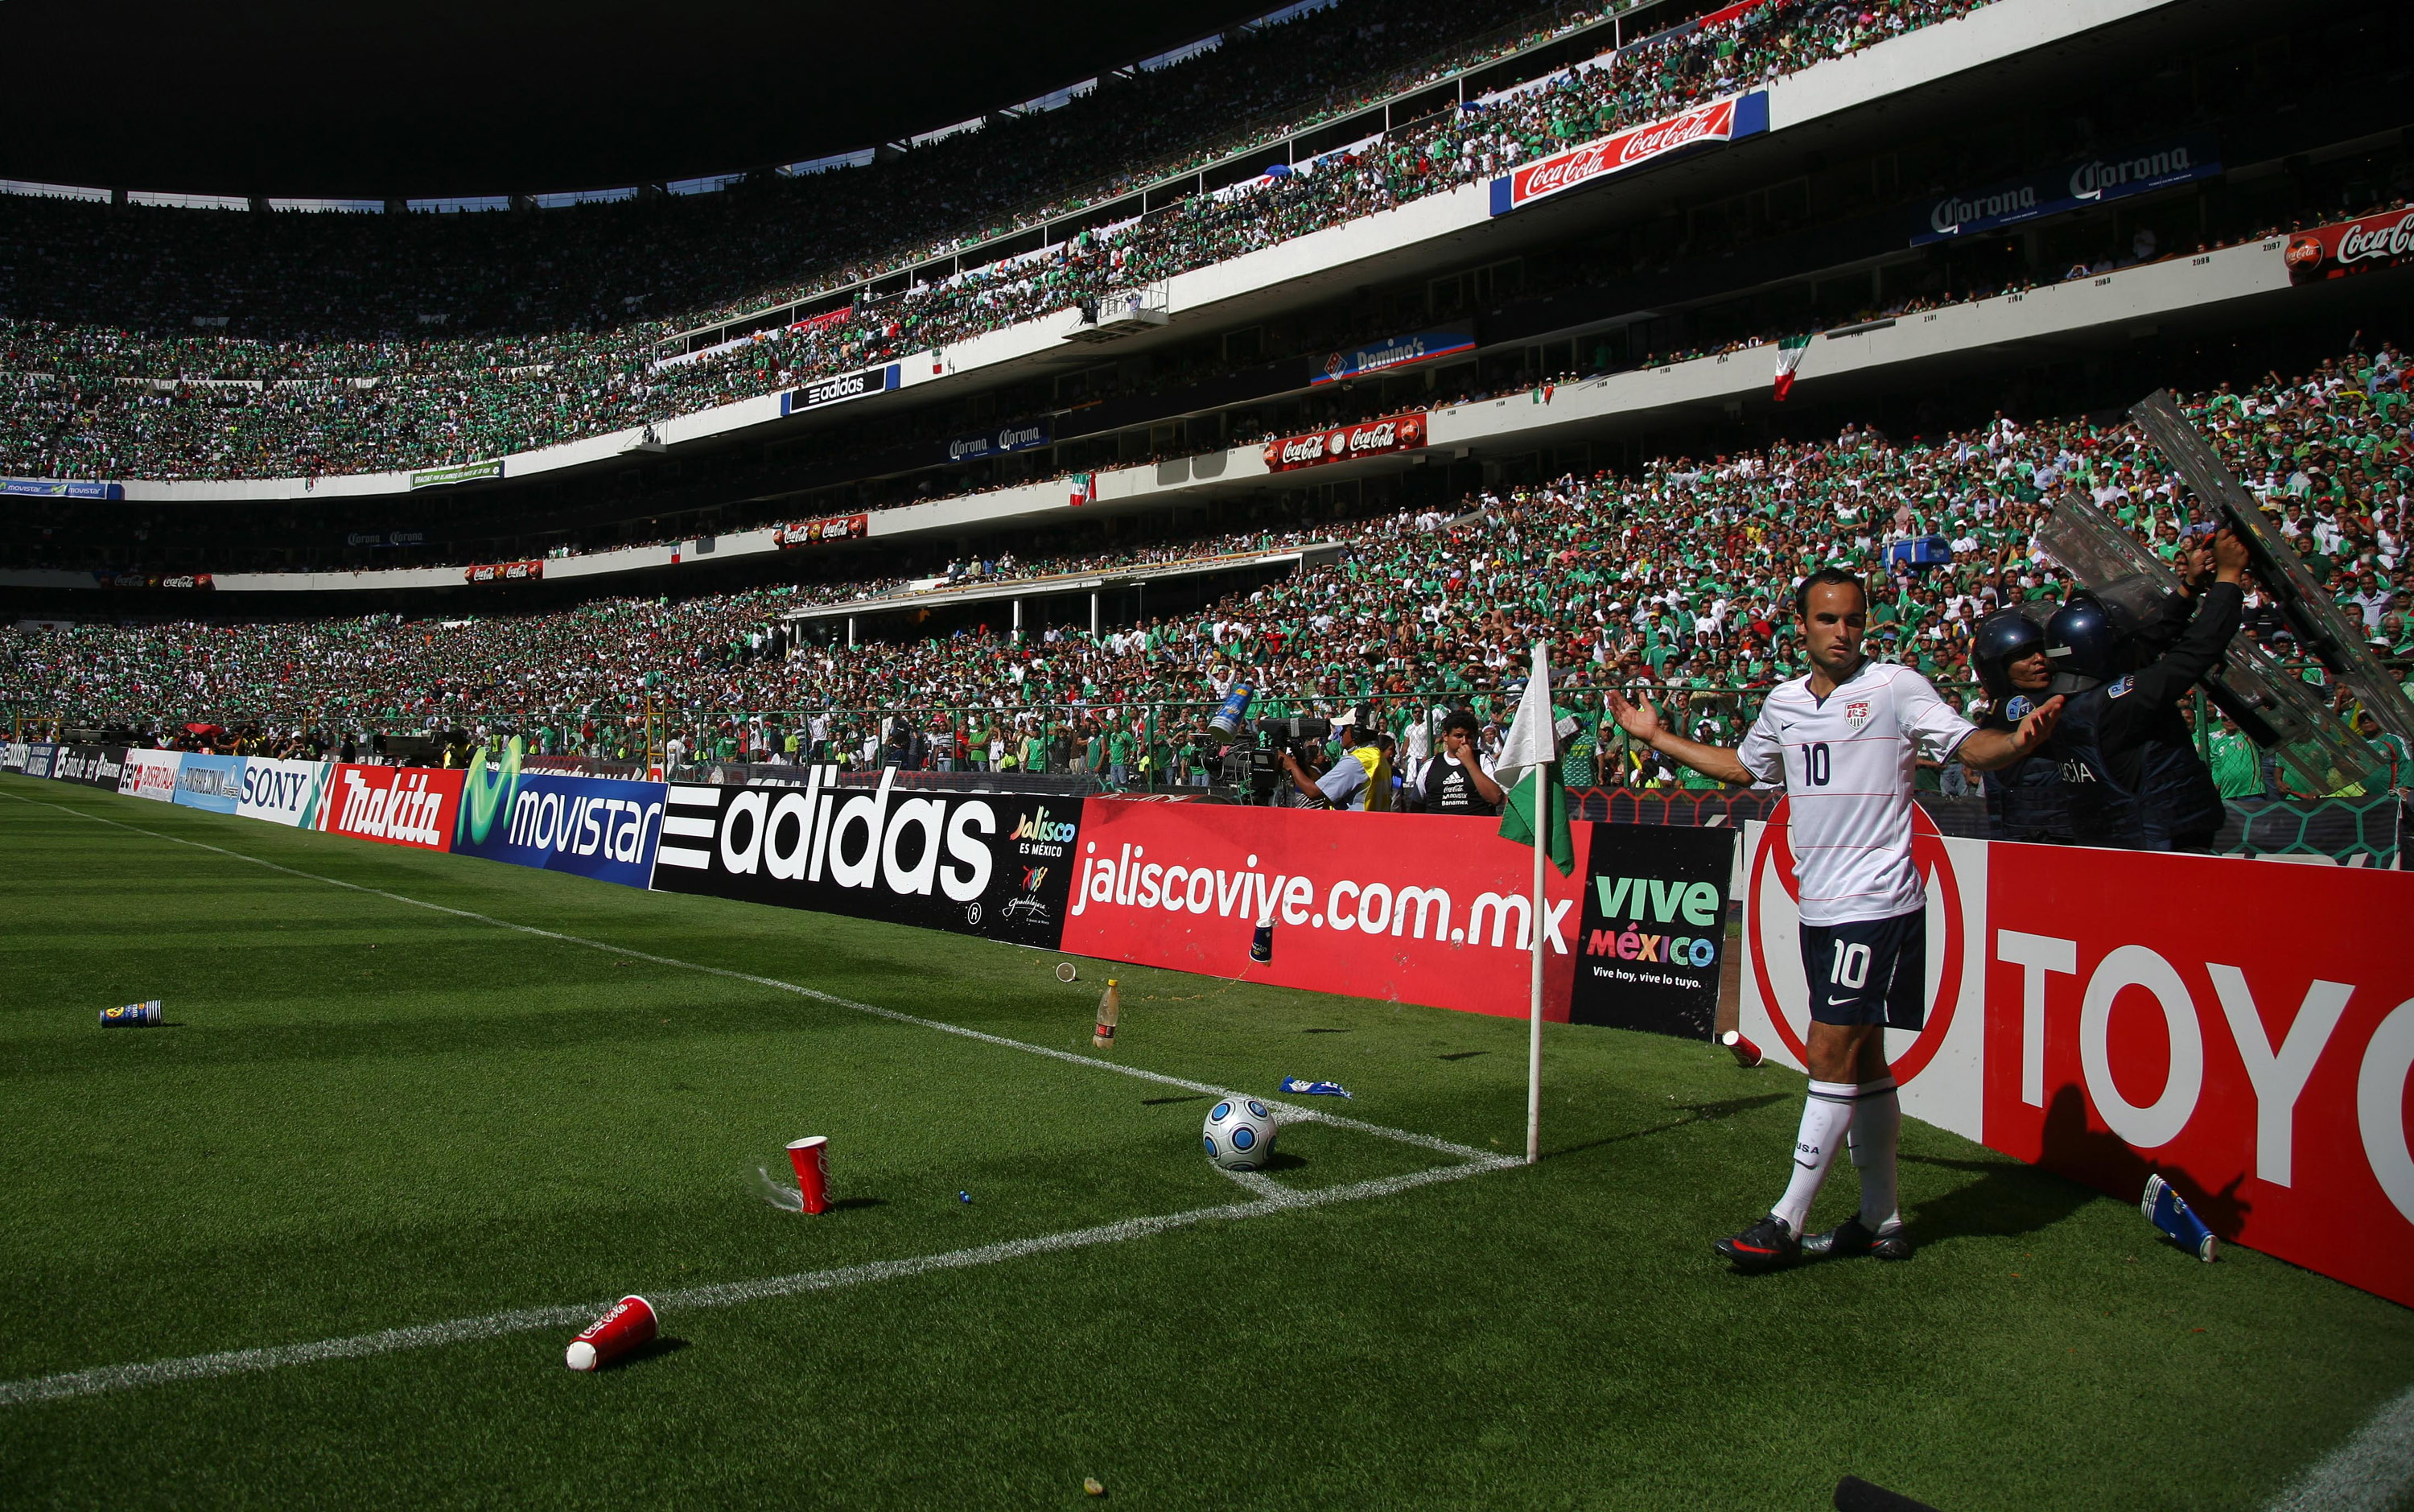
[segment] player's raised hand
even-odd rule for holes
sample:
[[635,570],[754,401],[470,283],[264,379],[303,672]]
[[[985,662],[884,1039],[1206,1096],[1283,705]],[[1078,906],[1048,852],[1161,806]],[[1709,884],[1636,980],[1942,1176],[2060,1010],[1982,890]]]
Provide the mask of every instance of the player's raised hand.
[[1632,738],[1647,742],[1661,729],[1659,712],[1647,696],[1638,694],[1637,702],[1631,702],[1618,692],[1612,690],[1607,695],[1608,706],[1618,726]]
[[2039,706],[2023,719],[2014,737],[2016,752],[2024,755],[2044,741],[2051,734],[2065,702],[2064,696],[2057,695]]

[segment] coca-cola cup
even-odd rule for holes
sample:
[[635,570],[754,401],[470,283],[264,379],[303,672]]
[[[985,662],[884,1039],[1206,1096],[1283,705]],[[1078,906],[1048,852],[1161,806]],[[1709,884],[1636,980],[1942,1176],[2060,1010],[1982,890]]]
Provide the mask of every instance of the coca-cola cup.
[[640,1295],[624,1296],[572,1342],[567,1351],[566,1362],[573,1370],[592,1371],[656,1339],[659,1322],[650,1304]]
[[804,1214],[820,1215],[828,1208],[827,1142],[827,1136],[812,1136],[790,1143],[786,1147],[797,1177]]
[[1745,1068],[1756,1067],[1763,1060],[1763,1054],[1759,1047],[1736,1030],[1729,1030],[1721,1037],[1721,1041],[1732,1052],[1739,1065]]

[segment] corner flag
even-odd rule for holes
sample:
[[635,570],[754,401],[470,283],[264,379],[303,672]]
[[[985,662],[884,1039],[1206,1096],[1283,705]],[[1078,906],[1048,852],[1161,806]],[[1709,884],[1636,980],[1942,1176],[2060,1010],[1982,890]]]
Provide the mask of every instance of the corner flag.
[[1499,835],[1520,845],[1535,844],[1535,783],[1529,780],[1537,768],[1545,770],[1542,787],[1548,798],[1544,820],[1546,852],[1562,876],[1572,875],[1575,861],[1563,792],[1556,769],[1558,754],[1545,651],[1540,644],[1534,646],[1532,669],[1516,713],[1495,762],[1495,776],[1504,792]]

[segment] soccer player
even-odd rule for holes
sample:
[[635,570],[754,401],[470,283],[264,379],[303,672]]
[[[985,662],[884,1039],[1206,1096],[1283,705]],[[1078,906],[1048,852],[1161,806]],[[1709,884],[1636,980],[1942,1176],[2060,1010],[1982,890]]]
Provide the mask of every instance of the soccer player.
[[[1789,794],[1803,962],[1810,989],[1809,1093],[1787,1190],[1767,1216],[1714,1248],[1740,1271],[1764,1271],[1793,1264],[1804,1253],[1907,1258],[1912,1250],[1897,1209],[1895,1159],[1900,1112],[1883,1039],[1885,1027],[1917,1030],[1925,1016],[1925,890],[1911,851],[1914,776],[1919,756],[1991,771],[2019,759],[2049,735],[2064,700],[2049,698],[2013,728],[1978,730],[1918,673],[1902,666],[1870,662],[1861,652],[1869,599],[1860,578],[1839,568],[1811,573],[1796,591],[1796,621],[1812,670],[1772,690],[1739,748],[1700,744],[1663,727],[1651,701],[1609,695],[1612,711],[1629,737],[1675,761],[1733,785],[1781,779]],[[1839,1145],[1847,1142],[1862,1180],[1860,1211],[1828,1233],[1804,1239],[1807,1218]]]

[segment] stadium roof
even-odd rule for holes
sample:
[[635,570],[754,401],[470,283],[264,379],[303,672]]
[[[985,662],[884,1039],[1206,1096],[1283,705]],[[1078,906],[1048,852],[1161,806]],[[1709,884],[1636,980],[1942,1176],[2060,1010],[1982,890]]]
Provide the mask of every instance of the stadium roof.
[[9,0],[0,6],[0,55],[9,58],[9,88],[0,92],[0,179],[201,195],[380,199],[548,192],[678,181],[854,153],[1032,100],[1269,13],[1279,0],[1163,0],[1143,7],[1095,0],[1027,0],[1008,7],[968,0],[919,0],[916,5],[749,0],[434,0],[413,7],[354,7],[281,0],[192,5],[153,0]]

